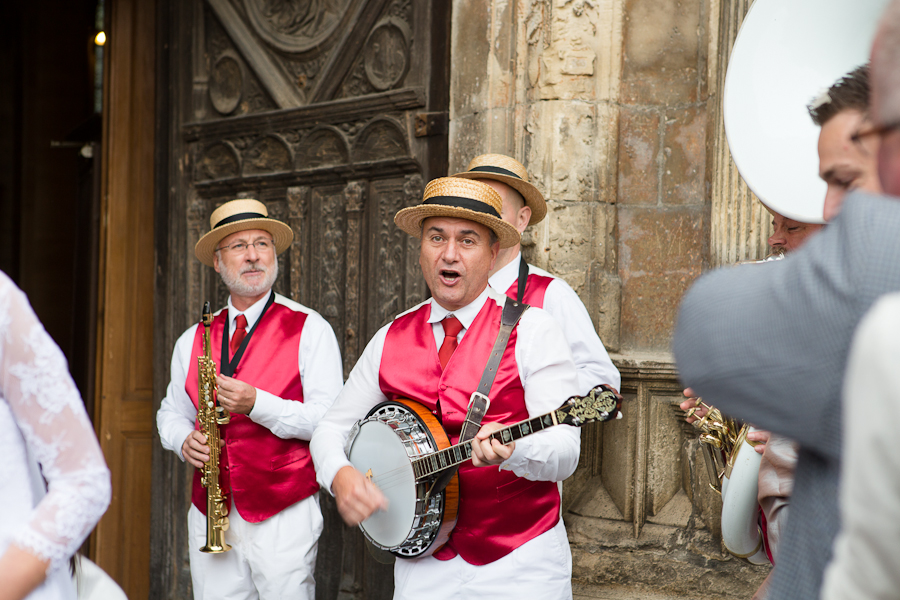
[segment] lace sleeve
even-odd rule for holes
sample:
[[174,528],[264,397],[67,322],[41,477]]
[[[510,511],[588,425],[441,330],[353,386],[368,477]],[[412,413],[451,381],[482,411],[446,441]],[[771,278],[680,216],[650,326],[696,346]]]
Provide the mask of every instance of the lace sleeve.
[[12,541],[40,558],[51,562],[51,569],[58,567],[74,553],[105,511],[111,496],[110,475],[80,396],[70,376],[64,356],[37,319],[24,294],[5,276],[0,275],[0,390],[26,443],[29,453],[39,464],[48,485],[47,493],[32,511],[30,518],[16,529]]

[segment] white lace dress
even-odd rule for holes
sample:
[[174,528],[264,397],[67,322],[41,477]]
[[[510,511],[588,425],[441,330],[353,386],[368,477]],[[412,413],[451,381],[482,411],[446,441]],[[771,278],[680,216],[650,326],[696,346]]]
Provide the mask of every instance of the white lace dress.
[[0,556],[12,543],[51,563],[47,579],[27,600],[76,598],[68,569],[68,559],[79,547],[107,508],[111,497],[110,476],[80,396],[70,376],[64,356],[37,319],[25,295],[0,271]]

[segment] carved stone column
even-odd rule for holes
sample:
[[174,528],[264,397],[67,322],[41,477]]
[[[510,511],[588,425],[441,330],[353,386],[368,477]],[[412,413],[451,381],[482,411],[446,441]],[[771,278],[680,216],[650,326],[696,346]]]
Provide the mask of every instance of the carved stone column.
[[716,61],[710,61],[710,96],[714,104],[715,126],[712,137],[713,165],[711,215],[711,266],[720,266],[746,260],[762,259],[768,252],[767,239],[771,233],[771,216],[750,190],[739,174],[731,156],[725,135],[722,103],[726,69],[739,28],[753,0],[719,0],[718,22],[714,24],[718,29],[718,46],[720,50]]

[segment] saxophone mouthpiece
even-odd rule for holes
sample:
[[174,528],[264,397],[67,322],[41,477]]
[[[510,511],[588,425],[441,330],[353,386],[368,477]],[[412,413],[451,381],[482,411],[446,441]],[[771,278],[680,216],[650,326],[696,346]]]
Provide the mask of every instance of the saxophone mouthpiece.
[[208,325],[212,323],[211,307],[209,301],[205,301],[203,307],[201,317],[201,321],[204,325]]

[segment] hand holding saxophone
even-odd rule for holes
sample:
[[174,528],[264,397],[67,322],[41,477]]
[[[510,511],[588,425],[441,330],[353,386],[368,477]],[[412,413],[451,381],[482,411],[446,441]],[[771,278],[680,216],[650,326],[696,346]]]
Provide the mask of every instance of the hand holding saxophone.
[[[200,431],[194,430],[186,438],[182,446],[182,455],[187,462],[197,468],[203,468],[204,463],[209,462],[210,454],[206,438]],[[224,447],[224,440],[219,440],[219,447]]]
[[247,383],[219,373],[216,378],[217,392],[217,398],[220,405],[228,411],[232,413],[243,414],[249,414],[252,410],[255,404],[256,398],[256,388]]

